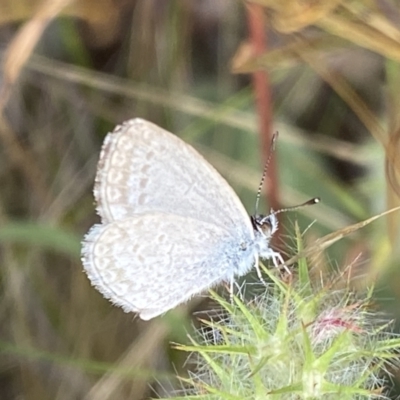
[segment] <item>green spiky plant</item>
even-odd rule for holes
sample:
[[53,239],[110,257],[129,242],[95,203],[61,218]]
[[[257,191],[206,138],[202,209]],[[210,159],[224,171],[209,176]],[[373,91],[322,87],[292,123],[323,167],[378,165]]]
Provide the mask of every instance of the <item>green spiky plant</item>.
[[[178,349],[192,353],[197,368],[186,378],[181,378],[184,387],[176,399],[230,400],[261,399],[387,399],[389,368],[395,365],[400,343],[400,339],[390,332],[390,323],[372,308],[372,288],[363,294],[356,294],[347,283],[340,289],[334,289],[335,285],[322,279],[317,284],[311,277],[305,257],[298,261],[298,271],[285,281],[278,277],[276,271],[265,270],[270,282],[256,298],[249,301],[234,296],[232,303],[212,292],[211,296],[222,308],[218,318],[202,322],[206,328],[200,331],[198,340],[191,338],[192,345],[177,345]],[[298,246],[301,247],[301,240],[298,234]],[[340,280],[344,275],[338,275],[336,281]]]

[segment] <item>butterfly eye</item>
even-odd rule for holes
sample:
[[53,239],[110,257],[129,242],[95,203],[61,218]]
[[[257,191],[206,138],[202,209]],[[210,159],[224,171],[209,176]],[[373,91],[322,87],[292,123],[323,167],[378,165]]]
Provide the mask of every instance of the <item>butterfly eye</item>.
[[261,226],[261,228],[264,232],[268,232],[272,230],[272,224],[270,219],[269,218],[264,220]]
[[252,217],[253,227],[264,236],[269,237],[276,231],[278,226],[278,222],[276,217],[275,214],[271,214],[267,216],[256,216]]

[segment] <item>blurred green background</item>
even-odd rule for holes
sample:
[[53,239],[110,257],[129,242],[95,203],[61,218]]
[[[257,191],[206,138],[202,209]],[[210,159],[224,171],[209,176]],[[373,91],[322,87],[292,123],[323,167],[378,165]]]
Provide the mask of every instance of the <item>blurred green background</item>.
[[[157,319],[145,323],[113,306],[91,287],[80,262],[80,241],[91,225],[100,220],[95,214],[92,191],[97,162],[103,138],[117,124],[134,117],[145,118],[182,137],[200,151],[233,186],[250,214],[253,210],[264,157],[258,128],[261,115],[256,110],[252,71],[263,69],[270,78],[271,103],[265,104],[265,112],[273,114],[273,130],[278,130],[277,159],[278,174],[271,188],[283,206],[295,205],[317,195],[323,200],[319,205],[280,215],[283,231],[276,246],[287,255],[294,254],[294,224],[297,219],[308,243],[398,205],[398,141],[400,134],[400,1],[257,1],[256,9],[263,23],[268,46],[263,54],[254,58],[248,33],[252,23],[246,3],[238,0],[105,0],[93,1],[51,0],[44,1],[0,0],[1,81],[0,160],[0,351],[0,399],[140,399],[169,394],[177,384],[174,373],[185,374],[190,366],[184,364],[185,356],[170,349],[170,342],[185,342],[195,320],[191,312],[212,307],[200,298]],[[311,261],[317,273],[350,268],[357,289],[376,283],[376,303],[395,321],[400,314],[398,216],[394,213],[343,239]],[[269,209],[267,198],[260,207],[266,213]]]

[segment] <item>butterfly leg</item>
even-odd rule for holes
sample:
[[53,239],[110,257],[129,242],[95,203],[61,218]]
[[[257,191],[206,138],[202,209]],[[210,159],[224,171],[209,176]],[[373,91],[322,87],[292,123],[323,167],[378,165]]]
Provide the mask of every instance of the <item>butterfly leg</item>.
[[234,292],[233,294],[234,288],[234,284],[235,282],[234,277],[231,277],[229,291],[230,303],[233,304],[233,298]]
[[257,274],[258,277],[261,282],[264,286],[267,286],[267,284],[263,278],[262,275],[261,270],[259,265],[259,261],[257,258],[255,265],[256,270]]
[[231,304],[235,303],[234,302],[233,298],[234,294],[234,285],[237,289],[237,295],[242,301],[244,297],[243,296],[241,287],[239,285],[233,276],[230,281],[229,288],[228,288],[230,300]]
[[271,253],[271,257],[275,268],[279,269],[280,266],[284,266],[283,267],[288,274],[290,275],[292,274],[285,262],[283,258],[279,252],[272,251]]
[[244,296],[242,292],[242,287],[240,286],[239,285],[237,281],[235,279],[234,283],[237,289],[237,295],[242,301],[244,298]]

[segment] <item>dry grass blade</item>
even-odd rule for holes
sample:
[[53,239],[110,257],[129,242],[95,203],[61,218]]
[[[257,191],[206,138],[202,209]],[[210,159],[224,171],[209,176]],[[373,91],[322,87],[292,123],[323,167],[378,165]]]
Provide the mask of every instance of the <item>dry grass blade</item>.
[[318,37],[305,39],[301,42],[297,41],[293,41],[278,48],[271,49],[264,54],[257,57],[252,48],[247,42],[241,44],[233,57],[231,65],[231,69],[233,73],[250,73],[258,69],[263,68],[274,69],[290,68],[300,64],[302,60],[298,55],[298,53],[310,52],[312,54],[321,54],[319,53],[338,49],[348,45],[342,38],[336,38],[320,36]]
[[[157,354],[162,346],[168,331],[167,326],[160,321],[155,321],[145,327],[138,338],[135,341],[125,352],[123,356],[118,362],[118,369],[135,370],[142,368],[155,368],[154,361],[157,361]],[[127,378],[110,370],[100,379],[96,383],[85,397],[85,400],[103,399],[103,400],[120,398],[124,398],[123,381]],[[132,384],[133,386],[131,390],[140,398],[146,394],[147,388],[147,383],[145,379],[141,380],[137,379]]]
[[[272,56],[269,54],[265,54],[256,58],[251,58],[247,60],[241,65],[235,65],[236,70],[233,72],[252,72],[254,69],[267,68],[274,62],[274,54],[278,55],[277,59],[284,59],[286,54],[294,53],[297,57],[305,62],[316,72],[320,75],[322,79],[330,85],[336,92],[349,106],[363,123],[377,141],[381,143],[386,149],[387,145],[387,135],[385,130],[377,118],[351,86],[342,77],[330,70],[323,60],[321,56],[316,57],[312,54],[320,54],[320,49],[313,49],[311,42],[297,37],[294,44],[287,48],[282,53],[282,50],[276,50],[277,53],[272,52]],[[389,154],[390,161],[396,164],[396,159]]]
[[3,71],[4,82],[0,92],[0,137],[4,145],[7,149],[12,162],[22,171],[37,197],[43,203],[45,203],[47,190],[45,183],[42,178],[42,174],[35,161],[35,159],[28,149],[21,146],[8,124],[3,116],[3,110],[6,105],[12,89],[12,85],[16,82],[24,65],[32,53],[44,30],[48,25],[71,0],[47,0],[39,9],[34,17],[26,23],[14,40],[12,41],[7,50],[4,62]]
[[11,87],[17,79],[25,63],[32,53],[34,48],[48,25],[72,0],[47,0],[38,10],[34,16],[23,27],[11,43],[8,48],[4,64],[4,84],[1,91],[0,114],[4,107],[7,102]]
[[382,146],[385,150],[387,169],[388,173],[387,176],[388,182],[394,191],[399,195],[399,182],[400,160],[397,155],[399,135],[394,132],[389,136],[375,115],[350,85],[340,76],[330,71],[324,63],[305,53],[299,53],[299,56],[303,58],[336,92],[348,105],[363,123],[372,135]]
[[307,257],[315,253],[324,251],[325,250],[332,245],[352,233],[353,233],[371,223],[382,217],[392,213],[396,211],[400,210],[400,206],[387,211],[381,213],[368,219],[355,224],[351,225],[329,234],[321,238],[316,240],[313,244],[309,246],[295,256],[289,259],[286,263],[287,265],[291,265],[300,259],[300,258]]
[[400,29],[376,9],[361,2],[351,2],[340,0],[312,2],[302,2],[296,1],[276,2],[265,0],[254,0],[253,2],[261,5],[271,10],[272,18],[272,24],[276,30],[285,34],[299,32],[308,26],[315,26],[320,28],[324,31],[360,46],[371,50],[395,60],[400,61]]
[[353,43],[366,48],[394,60],[400,61],[400,43],[397,41],[360,21],[355,22],[336,14],[332,14],[326,19],[319,21],[318,26],[328,32],[336,36],[338,36],[348,40],[350,39]]
[[296,32],[308,26],[317,24],[321,20],[328,18],[331,13],[332,13],[343,0],[333,0],[329,1],[314,2],[314,4],[305,2],[306,3],[295,1],[290,4],[291,7],[281,8],[278,12],[273,14],[272,24],[279,32],[286,33]]
[[[180,111],[191,116],[197,116],[209,121],[217,121],[230,127],[242,129],[256,134],[256,121],[252,113],[224,106],[217,107],[215,103],[205,101],[191,96],[183,95],[179,92],[167,92],[157,87],[134,83],[118,77],[95,71],[89,71],[83,68],[58,61],[45,58],[37,55],[33,55],[26,66],[31,70],[74,84],[79,84],[107,92],[120,95],[130,99],[134,99],[165,107],[175,111]],[[369,161],[366,157],[357,151],[357,147],[350,143],[319,135],[317,140],[307,140],[303,133],[292,125],[278,123],[274,124],[274,128],[285,133],[280,140],[285,141],[310,148],[322,153],[329,154],[341,159],[363,164]],[[255,66],[243,72],[249,72],[260,66]],[[269,53],[260,57],[260,59],[269,58]]]

